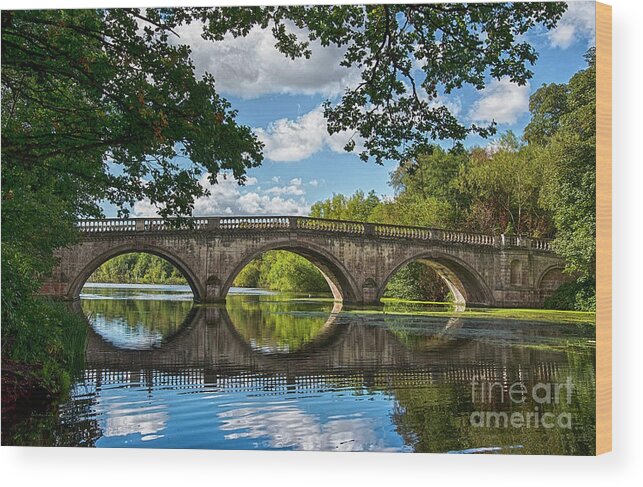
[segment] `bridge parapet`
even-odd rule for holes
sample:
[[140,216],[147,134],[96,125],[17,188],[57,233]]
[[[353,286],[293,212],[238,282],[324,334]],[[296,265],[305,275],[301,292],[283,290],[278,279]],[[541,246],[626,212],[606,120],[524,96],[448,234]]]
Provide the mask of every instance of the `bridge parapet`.
[[243,216],[239,217],[214,217],[188,218],[177,220],[157,218],[101,219],[79,220],[78,229],[85,234],[175,231],[179,230],[202,231],[225,230],[232,231],[255,230],[293,230],[314,231],[335,234],[417,240],[428,240],[449,243],[499,247],[526,247],[533,250],[544,251],[552,251],[550,241],[546,239],[509,235],[496,236],[471,232],[456,231],[424,227],[407,226],[293,216],[268,216],[264,217]]

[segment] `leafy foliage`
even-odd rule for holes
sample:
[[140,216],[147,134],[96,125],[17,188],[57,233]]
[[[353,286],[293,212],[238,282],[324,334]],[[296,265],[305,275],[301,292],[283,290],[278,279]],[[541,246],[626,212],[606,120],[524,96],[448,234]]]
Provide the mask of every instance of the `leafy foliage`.
[[[22,181],[15,176],[32,176],[34,183],[51,185],[54,191],[67,196],[79,193],[84,197],[75,200],[76,214],[94,216],[100,213],[97,202],[104,199],[127,212],[126,205],[147,197],[154,203],[161,203],[160,215],[165,216],[189,213],[194,197],[205,194],[197,179],[206,170],[213,178],[221,169],[229,169],[241,183],[247,168],[257,166],[261,161],[261,145],[249,128],[235,123],[236,112],[215,91],[213,78],[209,74],[198,80],[187,47],[170,41],[172,16],[160,18],[160,13],[151,10],[147,18],[135,10],[116,9],[112,10],[53,10],[5,11],[2,17],[2,123],[3,187],[10,191]],[[178,164],[178,156],[190,159],[190,164]]]
[[[506,76],[512,81],[522,85],[534,74],[527,66],[536,62],[537,52],[521,36],[537,25],[553,29],[566,7],[564,3],[536,3],[392,5],[340,6],[332,8],[314,6],[290,7],[285,14],[299,25],[308,27],[310,39],[319,39],[324,45],[333,44],[346,47],[342,66],[356,66],[361,71],[361,80],[356,87],[348,88],[338,106],[326,101],[325,112],[331,133],[346,130],[357,133],[364,141],[364,149],[359,155],[364,161],[373,158],[379,163],[386,159],[405,160],[424,151],[434,139],[463,139],[472,132],[486,137],[494,132],[495,126],[463,125],[441,101],[441,96],[467,85],[480,89],[484,88],[487,74],[496,79]],[[354,150],[355,144],[351,140],[346,149]]]
[[398,271],[391,279],[388,284],[385,293],[383,297],[417,301],[425,301],[444,302],[452,300],[448,288],[443,280],[426,264],[422,262],[411,262]]
[[92,282],[115,283],[143,283],[166,284],[186,284],[187,282],[178,269],[168,261],[160,257],[146,253],[130,253],[115,257],[101,265],[92,275],[88,281]]
[[[539,90],[537,99],[544,101],[538,105],[534,120],[528,127],[530,136],[543,142],[539,161],[547,171],[541,203],[552,212],[556,230],[555,247],[557,252],[565,258],[568,265],[567,271],[578,276],[580,280],[595,279],[596,243],[596,88],[595,50],[591,49],[587,54],[588,68],[575,74],[565,86],[545,86]],[[556,127],[550,137],[546,138],[551,126]]]
[[549,309],[587,311],[596,309],[596,286],[594,280],[585,278],[574,281],[561,285],[552,296],[546,299],[544,306]]
[[73,375],[81,370],[84,357],[87,323],[84,316],[70,312],[65,304],[28,296],[11,309],[11,319],[2,320],[2,349],[3,359],[9,359],[19,363],[38,364],[32,372],[46,390],[52,395],[59,395],[71,386]]
[[475,231],[496,234],[504,233],[542,237],[552,236],[553,231],[550,214],[540,203],[541,190],[544,184],[544,174],[540,160],[536,157],[534,148],[523,144],[513,133],[509,132],[501,136],[491,151],[475,150],[468,170],[461,179],[461,183],[471,203],[468,213],[466,226]]
[[533,146],[538,147],[537,162],[544,170],[544,178],[540,201],[541,206],[551,213],[555,232],[554,246],[557,252],[564,257],[567,265],[566,271],[575,278],[575,282],[563,286],[545,304],[550,307],[595,310],[596,245],[596,84],[595,49],[590,49],[585,56],[589,67],[578,72],[565,84],[544,85],[531,98],[532,120],[525,130],[525,136]]
[[313,292],[329,292],[328,284],[318,268],[303,257],[288,251],[269,251],[250,262],[238,275],[234,282],[235,286],[243,287],[262,288],[286,292],[308,293]]
[[340,194],[334,194],[332,198],[317,202],[311,206],[310,217],[342,220],[367,221],[368,222],[374,209],[381,203],[374,190],[365,195],[363,191],[358,190],[351,196],[347,196]]

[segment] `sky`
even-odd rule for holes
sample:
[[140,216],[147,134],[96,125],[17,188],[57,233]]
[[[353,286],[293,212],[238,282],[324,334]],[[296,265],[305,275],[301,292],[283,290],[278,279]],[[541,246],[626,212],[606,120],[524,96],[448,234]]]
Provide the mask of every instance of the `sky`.
[[[197,73],[209,72],[215,76],[217,90],[238,110],[238,122],[250,126],[265,145],[262,167],[249,169],[246,186],[239,186],[231,178],[211,186],[204,175],[201,183],[210,190],[210,195],[196,200],[194,215],[307,215],[313,202],[331,197],[334,193],[353,194],[356,190],[375,191],[379,196],[390,197],[393,189],[388,185],[389,174],[397,165],[391,161],[379,166],[373,162],[363,163],[355,153],[346,153],[343,148],[348,138],[346,134],[328,135],[321,105],[326,100],[337,102],[346,88],[359,80],[358,72],[338,65],[344,55],[340,49],[312,44],[312,57],[308,60],[289,60],[275,49],[271,30],[252,30],[246,38],[228,38],[215,43],[201,39],[200,23],[179,28],[180,42],[190,44]],[[466,124],[496,121],[499,134],[510,129],[519,136],[529,120],[529,96],[545,83],[566,83],[574,73],[586,66],[583,55],[595,41],[595,5],[592,1],[568,2],[569,7],[554,31],[531,30],[526,39],[538,50],[539,58],[532,68],[534,75],[526,86],[517,86],[506,79],[490,80],[483,91],[465,88],[441,100]],[[133,216],[154,216],[157,210],[147,201],[141,201],[133,207]],[[494,141],[472,136],[465,141],[465,146],[488,145]],[[115,216],[115,209],[105,206],[106,216]],[[440,141],[441,146],[450,147],[453,141]]]

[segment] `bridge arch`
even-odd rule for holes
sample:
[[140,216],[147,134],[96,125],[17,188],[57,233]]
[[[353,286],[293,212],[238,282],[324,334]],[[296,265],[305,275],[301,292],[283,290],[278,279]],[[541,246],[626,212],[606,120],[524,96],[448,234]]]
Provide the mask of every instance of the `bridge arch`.
[[550,289],[557,284],[558,286],[565,282],[569,280],[568,276],[564,274],[564,266],[559,263],[548,266],[542,273],[541,273],[537,280],[537,289]]
[[432,251],[426,251],[399,260],[385,276],[378,290],[377,298],[378,302],[383,296],[389,281],[403,267],[415,261],[423,261],[430,265],[445,282],[454,297],[456,306],[463,308],[468,304],[484,306],[491,306],[494,302],[493,294],[483,278],[473,267],[457,257],[445,253]]
[[254,259],[266,252],[273,250],[285,250],[304,257],[318,268],[326,280],[335,300],[347,302],[360,302],[362,296],[354,278],[338,258],[327,250],[310,242],[285,240],[273,242],[247,253],[234,267],[227,277],[221,288],[221,297],[225,298],[235,279],[242,269]]
[[537,280],[537,289],[540,295],[540,300],[542,304],[546,299],[554,294],[562,284],[569,282],[571,280],[571,276],[564,273],[564,266],[557,263],[546,268],[540,275]]
[[68,298],[74,300],[78,299],[84,285],[93,273],[104,263],[117,256],[129,253],[146,253],[158,256],[166,260],[179,270],[186,280],[191,289],[195,301],[201,301],[205,296],[205,290],[193,270],[177,255],[172,251],[160,246],[146,244],[143,246],[134,242],[113,247],[93,258],[83,266],[71,282],[68,292]]

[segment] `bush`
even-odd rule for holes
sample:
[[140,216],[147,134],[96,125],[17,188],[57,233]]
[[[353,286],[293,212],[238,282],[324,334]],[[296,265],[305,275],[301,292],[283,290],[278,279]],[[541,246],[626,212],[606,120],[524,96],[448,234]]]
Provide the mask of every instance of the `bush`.
[[390,280],[387,285],[384,296],[388,298],[393,298],[418,301],[428,301],[445,302],[452,298],[444,280],[429,266],[420,262],[411,262],[398,271]]
[[66,304],[33,295],[39,283],[34,275],[31,263],[25,254],[17,251],[10,245],[3,246],[2,260],[2,359],[33,366],[33,374],[42,384],[43,388],[53,395],[63,392],[70,385],[73,374],[82,367],[87,329],[86,321],[83,316],[72,311]]
[[585,279],[563,284],[557,289],[554,294],[545,300],[544,307],[548,309],[586,311],[596,311],[596,289],[595,280]]
[[43,387],[53,395],[60,394],[68,389],[76,372],[81,370],[83,363],[87,326],[85,318],[69,309],[67,304],[37,297],[25,301],[16,314],[13,323],[3,323],[3,356],[16,362],[39,366],[34,368],[34,373],[42,383]]

